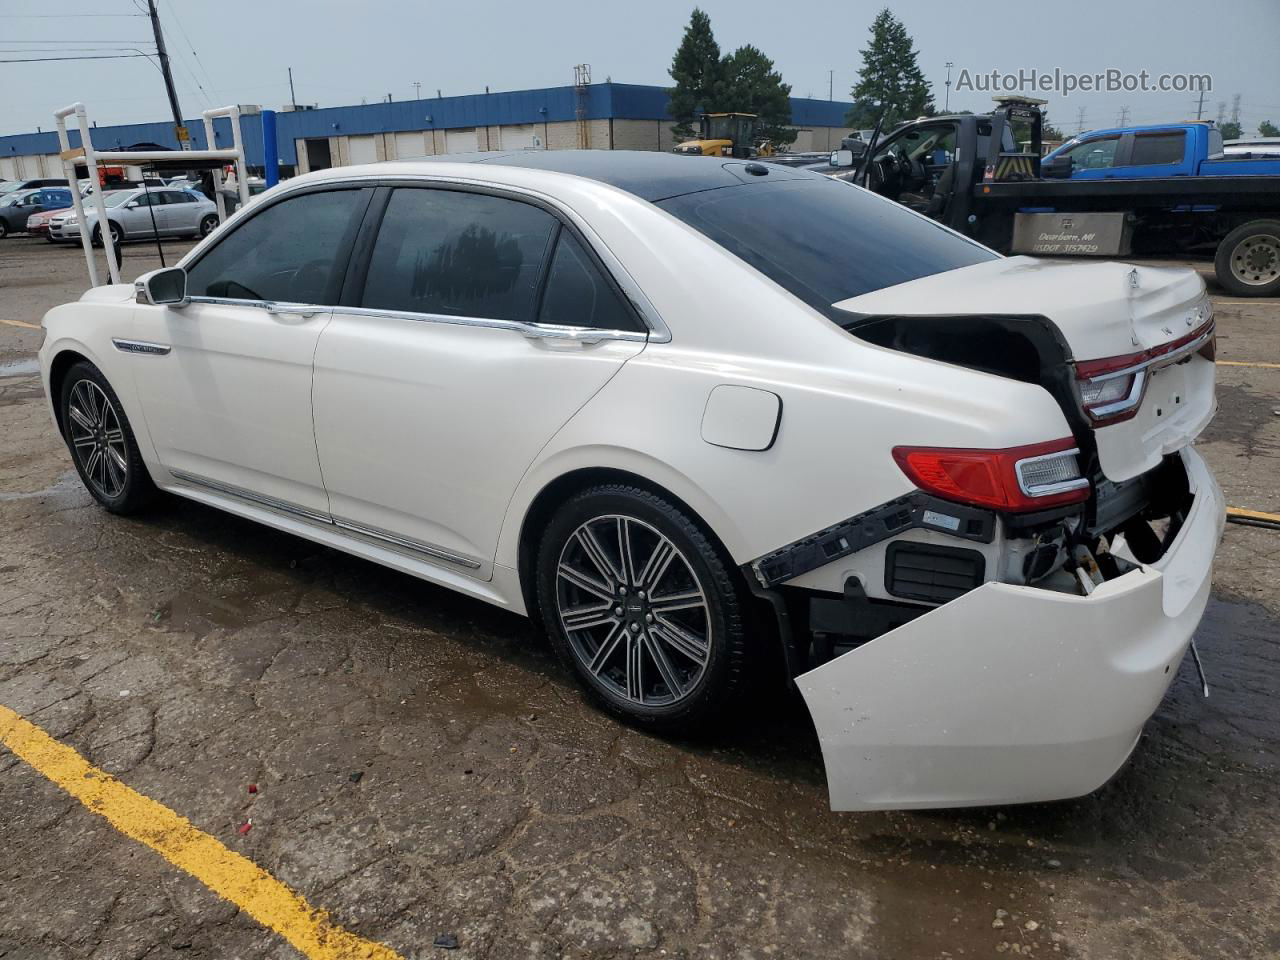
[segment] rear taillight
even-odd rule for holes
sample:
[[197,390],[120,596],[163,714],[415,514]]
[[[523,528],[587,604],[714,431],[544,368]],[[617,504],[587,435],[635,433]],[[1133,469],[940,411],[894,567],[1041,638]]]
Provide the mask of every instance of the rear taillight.
[[945,448],[894,447],[893,454],[901,469],[918,488],[946,499],[1011,512],[1028,512],[1086,500],[1090,494],[1089,481],[1081,475],[1076,448],[1072,437],[1043,443],[994,450]]
[[1082,409],[1095,427],[1118,423],[1136,416],[1144,395],[1150,366],[1174,361],[1174,355],[1195,348],[1198,354],[1213,362],[1216,354],[1216,337],[1211,309],[1201,307],[1208,319],[1189,334],[1146,351],[1114,357],[1075,363],[1077,385]]

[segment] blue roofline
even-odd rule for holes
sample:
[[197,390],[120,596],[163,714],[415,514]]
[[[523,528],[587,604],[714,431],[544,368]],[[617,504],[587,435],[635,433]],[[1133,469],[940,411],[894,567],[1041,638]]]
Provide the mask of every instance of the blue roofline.
[[[574,86],[559,87],[335,107],[277,113],[277,134],[280,160],[289,165],[297,162],[295,140],[331,136],[569,121],[577,118],[577,94]],[[587,87],[586,119],[670,120],[666,108],[669,97],[664,87],[607,82]],[[98,149],[120,149],[143,141],[178,148],[171,122],[147,123],[96,127],[91,136]],[[792,124],[798,126],[842,127],[851,103],[792,97]],[[55,132],[13,134],[0,137],[0,157],[57,153],[59,149]],[[245,116],[241,119],[248,163],[257,166],[263,162],[260,116]],[[203,121],[186,120],[194,149],[205,149]],[[231,146],[229,121],[215,121],[216,147]],[[72,147],[80,146],[79,131],[71,131]]]

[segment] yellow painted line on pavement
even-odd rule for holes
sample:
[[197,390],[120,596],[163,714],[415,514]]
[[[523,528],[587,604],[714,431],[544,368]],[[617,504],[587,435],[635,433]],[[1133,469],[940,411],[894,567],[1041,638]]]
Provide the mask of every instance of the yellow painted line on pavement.
[[234,852],[166,806],[131,789],[106,772],[92,766],[75,749],[60,742],[7,707],[0,705],[0,742],[28,764],[125,835],[145,845],[284,938],[311,960],[404,960],[390,947],[360,938],[335,924],[325,911],[317,908],[244,856]]
[[1251,362],[1235,361],[1217,360],[1216,365],[1265,368],[1274,369],[1280,369],[1280,363]]
[[18,327],[33,329],[40,329],[40,325],[23,321],[0,318],[0,323],[6,324]]

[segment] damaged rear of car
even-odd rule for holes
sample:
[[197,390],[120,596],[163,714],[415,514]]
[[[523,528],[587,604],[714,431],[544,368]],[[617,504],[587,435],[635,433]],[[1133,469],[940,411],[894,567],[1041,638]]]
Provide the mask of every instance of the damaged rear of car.
[[[788,664],[810,710],[822,745],[833,808],[841,810],[952,806],[1067,798],[1096,790],[1123,764],[1174,676],[1205,608],[1225,509],[1220,491],[1192,444],[1214,415],[1214,321],[1203,283],[1193,271],[1102,262],[1081,264],[997,257],[979,246],[967,264],[960,236],[939,229],[935,235],[860,200],[858,227],[842,235],[815,209],[797,229],[780,220],[769,223],[774,248],[763,238],[767,204],[735,216],[731,193],[703,203],[698,217],[675,212],[815,309],[897,372],[901,407],[890,456],[908,490],[756,557],[743,567],[752,587],[776,612]],[[973,410],[973,395],[955,395],[955,415],[937,413],[936,386],[944,381],[983,397],[983,411]],[[1032,442],[986,447],[953,443],[953,436],[1035,436]],[[877,281],[862,284],[857,273],[864,261],[881,267]],[[1052,414],[1011,380],[1052,396]],[[912,412],[933,403],[936,423],[913,424]],[[883,471],[878,450],[851,480]],[[919,359],[906,373],[890,356]],[[885,277],[886,257],[903,275]]]
[[[1194,273],[1106,263],[1070,267],[1014,257],[940,274],[837,303],[833,319],[855,336],[886,349],[1041,386],[1055,398],[1072,432],[1044,442],[1001,450],[905,444],[893,448],[893,458],[917,491],[756,560],[750,572],[764,589],[783,583],[805,594],[799,615],[813,649],[795,651],[796,662],[817,663],[797,679],[820,736],[834,808],[852,810],[1003,803],[1073,797],[1095,790],[1123,764],[1176,672],[1208,600],[1213,556],[1225,516],[1221,492],[1191,444],[1214,415],[1214,320],[1202,283]],[[939,302],[949,306],[947,316],[909,312]]]

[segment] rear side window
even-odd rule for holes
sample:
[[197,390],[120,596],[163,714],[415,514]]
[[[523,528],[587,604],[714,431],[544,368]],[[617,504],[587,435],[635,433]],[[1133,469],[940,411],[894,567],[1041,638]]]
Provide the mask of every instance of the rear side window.
[[723,188],[663,200],[658,205],[714,241],[819,311],[834,318],[833,303],[919,278],[997,258],[997,254],[889,201],[849,184],[824,178]]
[[548,212],[527,203],[484,194],[429,188],[398,188],[392,193],[373,248],[361,303],[363,307],[419,313],[532,322],[537,288],[550,243],[559,224]]
[[562,230],[549,270],[538,319],[541,323],[609,330],[638,331],[642,329],[623,298],[601,273],[577,239],[566,230]]
[[1165,164],[1181,163],[1184,156],[1185,133],[1181,131],[1171,131],[1173,132],[1138,134],[1135,138],[1130,165]]
[[346,251],[367,202],[367,191],[352,189],[302,194],[271,205],[236,228],[188,270],[188,295],[195,296],[326,305],[336,302],[346,265]]

